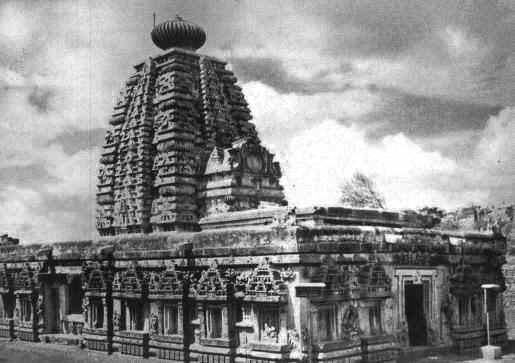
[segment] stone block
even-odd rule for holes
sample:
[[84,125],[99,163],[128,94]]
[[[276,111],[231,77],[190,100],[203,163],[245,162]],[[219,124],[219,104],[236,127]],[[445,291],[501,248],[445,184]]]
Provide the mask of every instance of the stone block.
[[502,355],[501,347],[491,345],[481,346],[481,350],[483,358],[484,359],[488,361],[497,360],[501,359]]

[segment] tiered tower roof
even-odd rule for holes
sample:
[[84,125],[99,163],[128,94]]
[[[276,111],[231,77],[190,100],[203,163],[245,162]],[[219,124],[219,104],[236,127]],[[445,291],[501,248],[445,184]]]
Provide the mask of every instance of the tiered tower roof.
[[235,211],[257,208],[262,204],[284,204],[284,197],[279,181],[281,174],[280,168],[273,155],[261,145],[254,126],[250,121],[252,117],[241,88],[232,72],[226,69],[226,63],[215,58],[201,55],[195,52],[205,41],[205,32],[198,26],[178,18],[154,26],[151,35],[154,43],[167,52],[135,66],[135,72],[127,81],[114,108],[100,163],[97,198],[97,228],[102,236],[121,233],[177,230],[199,230],[199,218],[222,212]]

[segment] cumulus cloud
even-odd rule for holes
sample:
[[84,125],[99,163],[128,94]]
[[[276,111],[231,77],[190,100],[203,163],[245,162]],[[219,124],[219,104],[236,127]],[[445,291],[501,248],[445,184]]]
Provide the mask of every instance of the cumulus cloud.
[[0,207],[5,211],[0,218],[0,228],[11,235],[21,238],[22,243],[47,242],[62,240],[84,239],[93,237],[93,222],[92,205],[80,199],[73,198],[65,200],[47,195],[35,189],[13,186],[8,186],[0,191]]
[[[244,29],[237,38],[232,39],[224,56],[241,57],[273,58],[282,62],[286,72],[306,81],[317,82],[324,76],[333,81],[327,87],[338,87],[341,82],[375,84],[381,87],[394,87],[413,94],[450,97],[457,100],[507,106],[513,103],[515,67],[513,39],[515,35],[514,8],[508,3],[489,4],[479,1],[462,2],[448,1],[344,1],[334,2],[282,2],[281,11],[262,4],[244,3],[237,14],[240,18],[233,22],[228,22],[234,29]],[[340,68],[342,64],[351,66],[352,72],[348,72],[348,67]]]
[[486,126],[482,132],[476,149],[470,164],[469,163],[470,172],[475,178],[476,183],[489,191],[488,199],[490,203],[507,203],[515,200],[515,130],[515,107],[510,107],[501,111],[498,116],[491,117],[488,121]]
[[[379,191],[383,193],[389,207],[398,209],[422,207],[428,205],[437,205],[444,208],[455,208],[473,203],[500,202],[501,193],[505,198],[514,198],[512,187],[515,176],[513,169],[515,153],[513,149],[513,109],[507,109],[488,120],[487,125],[477,136],[478,143],[466,158],[459,160],[446,156],[436,149],[430,150],[423,141],[411,138],[402,132],[388,134],[378,138],[369,138],[370,129],[357,123],[343,123],[336,120],[336,116],[347,115],[350,122],[376,110],[378,100],[373,98],[368,107],[357,107],[345,93],[311,96],[290,94],[280,95],[260,83],[251,83],[244,86],[251,108],[260,112],[254,112],[255,122],[265,144],[271,143],[282,163],[284,175],[283,182],[288,199],[293,205],[322,205],[338,203],[341,183],[358,171],[364,171],[376,181]],[[317,119],[315,115],[322,115],[322,120]],[[312,115],[310,110],[318,110]],[[498,160],[503,160],[501,167]]]
[[109,112],[113,91],[105,86],[104,79],[112,66],[95,51],[90,41],[91,17],[86,3],[69,6],[63,3],[40,3],[38,8],[27,2],[4,2],[0,7],[2,43],[1,58],[6,60],[0,68],[0,105],[2,112],[0,127],[0,140],[2,147],[0,154],[0,171],[4,176],[0,191],[0,206],[9,212],[0,217],[0,225],[3,231],[19,237],[26,242],[37,242],[71,238],[86,238],[93,233],[94,188],[100,145],[82,142],[82,147],[70,147],[70,141],[62,135],[80,133],[87,141],[89,130],[98,130],[98,126],[103,126]]
[[338,119],[344,122],[350,122],[370,113],[381,103],[381,99],[375,93],[365,89],[351,89],[341,92],[326,92],[309,95],[293,93],[281,94],[275,89],[260,82],[250,82],[243,85],[245,96],[250,104],[254,120],[261,134],[270,144],[281,144],[287,138],[304,129],[318,123],[325,118]]
[[[437,152],[428,152],[402,134],[388,136],[375,143],[368,140],[364,131],[352,126],[342,125],[333,120],[327,120],[302,132],[291,139],[287,147],[287,156],[283,163],[285,188],[290,201],[297,205],[333,205],[338,203],[341,184],[357,171],[364,171],[376,181],[379,190],[385,197],[390,208],[407,208],[442,202],[446,199],[441,190],[428,186],[428,181],[456,172],[458,167],[454,161],[445,158]],[[443,206],[450,206],[446,201]]]
[[15,2],[9,2],[3,4],[0,8],[0,42],[4,45],[12,47],[18,50],[28,46],[32,38],[32,22],[38,19],[30,16],[35,14],[31,11],[30,11],[20,4]]

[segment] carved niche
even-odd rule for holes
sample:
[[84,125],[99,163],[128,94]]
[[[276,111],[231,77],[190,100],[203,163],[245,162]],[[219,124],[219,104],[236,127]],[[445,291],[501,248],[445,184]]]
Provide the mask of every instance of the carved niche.
[[37,275],[33,269],[31,268],[29,264],[25,264],[23,268],[19,272],[15,274],[14,283],[14,289],[18,291],[19,290],[28,290],[32,291],[36,289],[37,285]]
[[288,294],[287,281],[291,281],[295,276],[294,272],[290,269],[285,269],[279,270],[271,268],[268,258],[252,271],[240,274],[236,279],[235,288],[236,296],[241,297],[246,301],[275,302],[286,302]]
[[358,279],[362,297],[367,298],[384,298],[391,297],[391,279],[387,274],[382,264],[376,260],[372,260],[361,268],[359,272]]
[[210,265],[208,269],[201,272],[201,274],[196,283],[190,286],[190,296],[202,300],[214,299],[215,300],[225,299],[227,297],[228,289],[232,285],[235,278],[235,272],[231,269],[222,272],[215,261]]
[[147,282],[147,275],[141,268],[135,260],[128,269],[121,271],[116,272],[114,276],[113,285],[113,292],[124,294],[142,294],[147,292],[148,285]]
[[107,284],[110,277],[109,272],[106,267],[97,261],[87,263],[83,264],[81,277],[83,282],[83,289],[86,291],[92,291],[105,292],[107,288]]
[[184,287],[185,283],[189,280],[189,276],[182,272],[176,270],[175,265],[171,265],[164,270],[160,272],[154,272],[150,273],[148,285],[149,285],[149,294],[156,295],[166,295],[167,297],[171,297],[181,299],[184,291]]
[[469,265],[462,264],[456,267],[455,272],[451,275],[449,279],[450,285],[450,291],[452,295],[459,296],[467,296],[474,295],[480,293],[480,283],[479,276],[475,270]]
[[325,255],[322,259],[319,267],[314,272],[311,278],[312,282],[325,284],[323,288],[309,288],[310,291],[303,291],[302,287],[297,289],[301,294],[305,294],[313,299],[323,299],[327,298],[343,300],[355,299],[360,297],[359,268],[355,265],[340,265],[331,255]]
[[0,268],[0,293],[8,293],[12,291],[13,287],[13,282],[12,277],[7,268],[5,264],[3,264]]
[[267,149],[260,145],[258,141],[252,138],[243,138],[233,143],[232,148],[228,150],[230,156],[229,161],[232,170],[236,170],[249,173],[261,175],[274,178],[274,180],[278,180],[282,175],[280,168],[279,163],[273,161],[274,157]]

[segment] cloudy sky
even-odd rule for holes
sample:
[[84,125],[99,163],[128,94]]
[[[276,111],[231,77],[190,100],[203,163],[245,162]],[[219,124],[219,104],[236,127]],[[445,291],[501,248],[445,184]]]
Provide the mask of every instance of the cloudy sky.
[[159,22],[178,14],[206,28],[208,42],[199,52],[225,58],[238,77],[249,102],[262,140],[282,162],[286,192],[291,205],[336,204],[340,183],[359,169],[373,178],[390,208],[415,208],[433,204],[449,209],[474,203],[497,204],[515,199],[515,1],[415,1],[411,0],[301,1],[81,1],[0,1],[0,219],[0,230],[28,242],[94,238],[94,198],[97,160],[111,108],[123,82],[132,73],[132,65],[160,52],[149,39],[154,11]]

